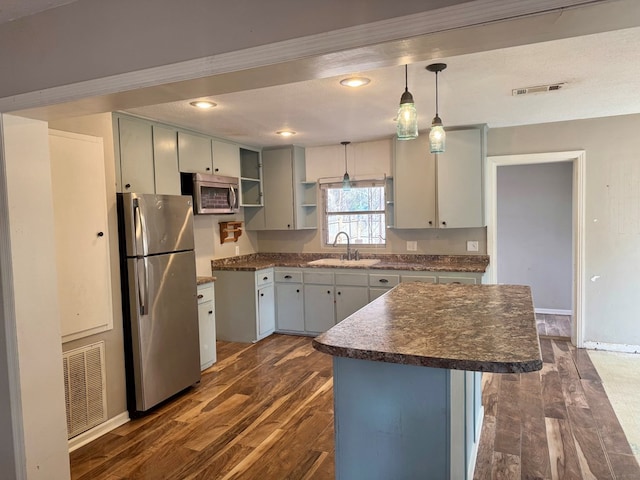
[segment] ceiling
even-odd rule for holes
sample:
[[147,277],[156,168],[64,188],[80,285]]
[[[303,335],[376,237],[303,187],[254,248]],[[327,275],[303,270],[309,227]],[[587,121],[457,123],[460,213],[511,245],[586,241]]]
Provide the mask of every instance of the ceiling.
[[[640,113],[640,27],[435,59],[409,65],[409,88],[416,102],[421,130],[427,129],[435,112],[435,76],[423,67],[435,61],[448,63],[448,68],[439,75],[440,115],[446,127],[485,123],[491,128],[626,114]],[[184,101],[127,109],[129,113],[180,126],[252,146],[267,146],[293,143],[304,146],[336,145],[345,140],[355,142],[391,137],[395,132],[394,119],[404,87],[404,67],[395,66],[354,73],[371,78],[371,83],[356,90],[338,84],[346,75],[208,96],[219,106],[210,110],[197,110]],[[0,23],[72,2],[72,0],[0,0]],[[511,89],[556,83],[564,83],[560,91],[513,97]],[[281,138],[274,132],[290,128],[298,133],[293,137]],[[140,100],[131,102],[138,105],[146,103],[139,94]]]
[[[640,113],[640,27],[585,36],[438,59],[449,65],[439,76],[440,115],[446,126],[486,123],[492,128],[626,114]],[[341,86],[339,82],[346,75],[206,97],[218,104],[211,110],[198,110],[183,101],[130,109],[130,113],[185,127],[249,145],[264,146],[293,143],[303,146],[339,144],[341,140],[364,141],[392,136],[395,131],[394,118],[404,86],[404,67],[393,67],[357,73],[372,79],[369,85],[355,89]],[[420,130],[428,128],[434,115],[435,76],[424,68],[429,62],[410,64],[408,82],[418,110]],[[560,91],[512,97],[512,89],[564,82]],[[294,137],[280,138],[274,132],[287,128],[298,132]]]
[[71,3],[77,0],[0,0],[0,24],[43,11],[63,5]]

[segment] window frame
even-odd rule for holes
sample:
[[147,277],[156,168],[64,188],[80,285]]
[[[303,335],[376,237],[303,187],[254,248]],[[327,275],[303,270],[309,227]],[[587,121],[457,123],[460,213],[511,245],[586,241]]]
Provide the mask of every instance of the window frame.
[[387,244],[386,231],[387,216],[388,214],[386,206],[387,185],[384,179],[364,179],[360,180],[355,180],[351,181],[351,188],[383,187],[383,201],[381,210],[364,210],[352,211],[328,212],[328,189],[342,189],[342,182],[329,182],[320,184],[322,208],[322,229],[321,233],[322,237],[321,243],[323,247],[333,247],[333,241],[327,238],[329,227],[329,217],[339,215],[383,215],[383,222],[382,232],[384,236],[382,243],[357,243],[351,242],[352,247],[363,248],[385,248]]

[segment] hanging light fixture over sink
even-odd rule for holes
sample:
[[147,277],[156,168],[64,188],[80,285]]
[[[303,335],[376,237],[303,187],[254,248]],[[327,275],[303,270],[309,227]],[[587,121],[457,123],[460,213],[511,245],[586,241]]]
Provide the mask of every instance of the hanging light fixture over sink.
[[347,169],[347,146],[352,142],[346,141],[341,142],[341,143],[344,147],[345,172],[343,176],[342,186],[343,190],[349,190],[351,187],[351,181]]

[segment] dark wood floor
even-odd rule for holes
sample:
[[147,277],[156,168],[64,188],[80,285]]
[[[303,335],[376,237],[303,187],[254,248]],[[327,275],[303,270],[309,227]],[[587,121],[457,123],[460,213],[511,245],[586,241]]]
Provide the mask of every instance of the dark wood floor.
[[[313,350],[309,338],[275,335],[253,345],[218,342],[219,362],[205,372],[200,385],[149,415],[132,421],[71,454],[72,478],[85,480],[154,479],[266,479],[334,479],[334,456],[331,358]],[[486,375],[484,397],[486,411],[475,479],[640,479],[640,471],[586,353],[574,349],[566,342],[544,339],[542,345],[545,365],[541,372],[517,375]]]

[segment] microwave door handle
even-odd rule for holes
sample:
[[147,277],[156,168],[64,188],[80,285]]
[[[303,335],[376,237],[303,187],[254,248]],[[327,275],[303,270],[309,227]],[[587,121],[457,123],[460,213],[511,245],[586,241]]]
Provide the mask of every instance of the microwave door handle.
[[236,208],[236,193],[234,188],[230,184],[229,189],[229,191],[231,200],[230,205],[230,209],[233,210]]
[[140,315],[148,315],[149,291],[148,257],[137,258],[138,267],[137,270],[138,279],[137,277],[138,303],[138,308]]

